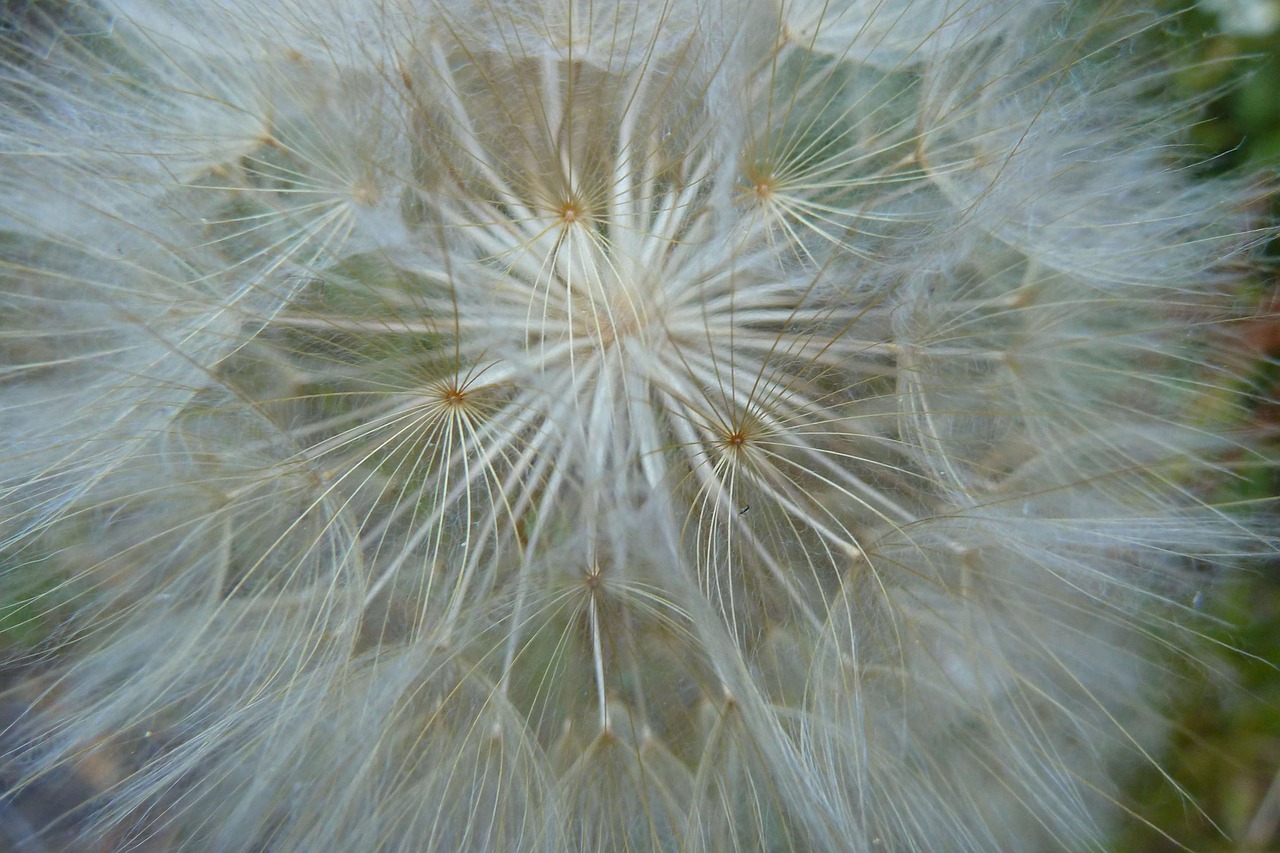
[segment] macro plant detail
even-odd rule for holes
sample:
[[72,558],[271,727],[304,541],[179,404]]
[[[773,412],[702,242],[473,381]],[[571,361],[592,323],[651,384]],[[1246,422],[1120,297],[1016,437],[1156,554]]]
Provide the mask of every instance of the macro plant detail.
[[1003,1],[563,0],[173,2],[108,0],[42,6],[4,41],[0,114],[1,494],[4,582],[55,628],[19,656],[42,664],[40,697],[10,732],[6,758],[28,785],[106,753],[125,756],[121,777],[66,820],[87,844],[205,849],[602,850],[1097,849],[1116,820],[1122,768],[1159,759],[1163,662],[1191,638],[1200,567],[1227,566],[1268,545],[1245,512],[1213,504],[1211,484],[1229,478],[1230,419],[1203,404],[1235,382],[1231,368],[1202,364],[1231,308],[1225,292],[1261,237],[1241,184],[1191,181],[1172,140],[1184,118],[1151,96],[1163,66],[1134,60],[1129,46],[1162,19]]

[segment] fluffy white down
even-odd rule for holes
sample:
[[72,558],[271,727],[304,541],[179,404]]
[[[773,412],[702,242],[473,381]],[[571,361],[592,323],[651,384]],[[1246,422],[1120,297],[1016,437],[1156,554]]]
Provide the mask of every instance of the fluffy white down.
[[111,751],[125,769],[74,817],[80,844],[104,849],[550,851],[1096,850],[1117,818],[1116,779],[1159,753],[1162,656],[1179,644],[1201,566],[1226,566],[1266,544],[1245,516],[1212,505],[1232,415],[1207,416],[1202,402],[1234,377],[1201,362],[1237,263],[1259,242],[1241,186],[1189,181],[1172,145],[1180,120],[1150,95],[1160,70],[1128,63],[1125,46],[1159,21],[1125,6],[1077,17],[1062,4],[974,0],[470,0],[183,1],[52,4],[6,37],[0,60],[0,400],[0,567],[64,626],[26,652],[46,659],[43,697],[9,736],[6,762],[31,783]]

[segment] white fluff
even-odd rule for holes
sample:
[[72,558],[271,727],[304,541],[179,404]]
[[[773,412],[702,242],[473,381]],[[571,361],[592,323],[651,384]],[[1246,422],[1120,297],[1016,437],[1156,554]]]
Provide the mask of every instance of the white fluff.
[[1118,770],[1159,755],[1161,660],[1194,593],[1191,561],[1227,567],[1268,544],[1248,517],[1210,503],[1231,425],[1204,417],[1202,401],[1233,381],[1200,365],[1231,271],[1261,239],[1239,185],[1190,181],[1172,143],[1180,124],[1147,95],[1157,70],[1112,63],[1113,50],[1154,23],[1140,15],[1100,25],[1043,3],[520,0],[165,3],[109,0],[66,9],[11,36],[2,66],[0,251],[0,488],[3,559],[15,578],[39,573],[38,607],[68,613],[46,699],[9,737],[28,777],[136,742],[123,778],[88,806],[82,842],[226,850],[1096,850],[1115,821]]

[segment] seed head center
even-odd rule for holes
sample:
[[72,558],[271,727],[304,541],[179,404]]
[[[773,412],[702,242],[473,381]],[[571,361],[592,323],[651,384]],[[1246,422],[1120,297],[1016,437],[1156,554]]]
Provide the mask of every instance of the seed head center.
[[466,391],[456,385],[450,384],[442,389],[441,395],[443,404],[450,409],[458,409],[465,408],[468,403],[468,395]]
[[550,200],[550,209],[553,216],[558,219],[561,226],[566,227],[581,223],[585,224],[592,216],[591,204],[579,192],[569,191]]

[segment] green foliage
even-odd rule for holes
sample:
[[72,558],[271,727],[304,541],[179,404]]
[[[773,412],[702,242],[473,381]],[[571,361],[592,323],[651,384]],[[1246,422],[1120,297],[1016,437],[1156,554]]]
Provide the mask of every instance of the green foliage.
[[[1220,627],[1208,632],[1207,641],[1222,649],[1213,665],[1170,674],[1170,693],[1179,697],[1172,712],[1175,735],[1159,770],[1149,766],[1131,786],[1133,812],[1151,817],[1151,825],[1133,821],[1112,850],[1151,853],[1185,850],[1212,852],[1274,850],[1280,843],[1280,635],[1280,569],[1273,561],[1259,565],[1247,581],[1215,595],[1212,613]],[[1192,141],[1213,159],[1211,171],[1246,170],[1273,177],[1280,158],[1280,31],[1247,35],[1224,32],[1218,17],[1180,2],[1169,6],[1183,12],[1167,35],[1174,48],[1185,52],[1189,61],[1175,78],[1176,96],[1205,102],[1203,118],[1192,130]],[[1262,436],[1264,462],[1243,470],[1226,501],[1252,505],[1273,501],[1280,492],[1280,444],[1276,440],[1275,392],[1280,386],[1280,363],[1264,344],[1231,405],[1247,413],[1245,426],[1253,436]],[[1267,295],[1274,290],[1274,270],[1260,271],[1255,288],[1240,296],[1265,323],[1276,323]],[[1182,792],[1169,785],[1168,778],[1178,779]]]

